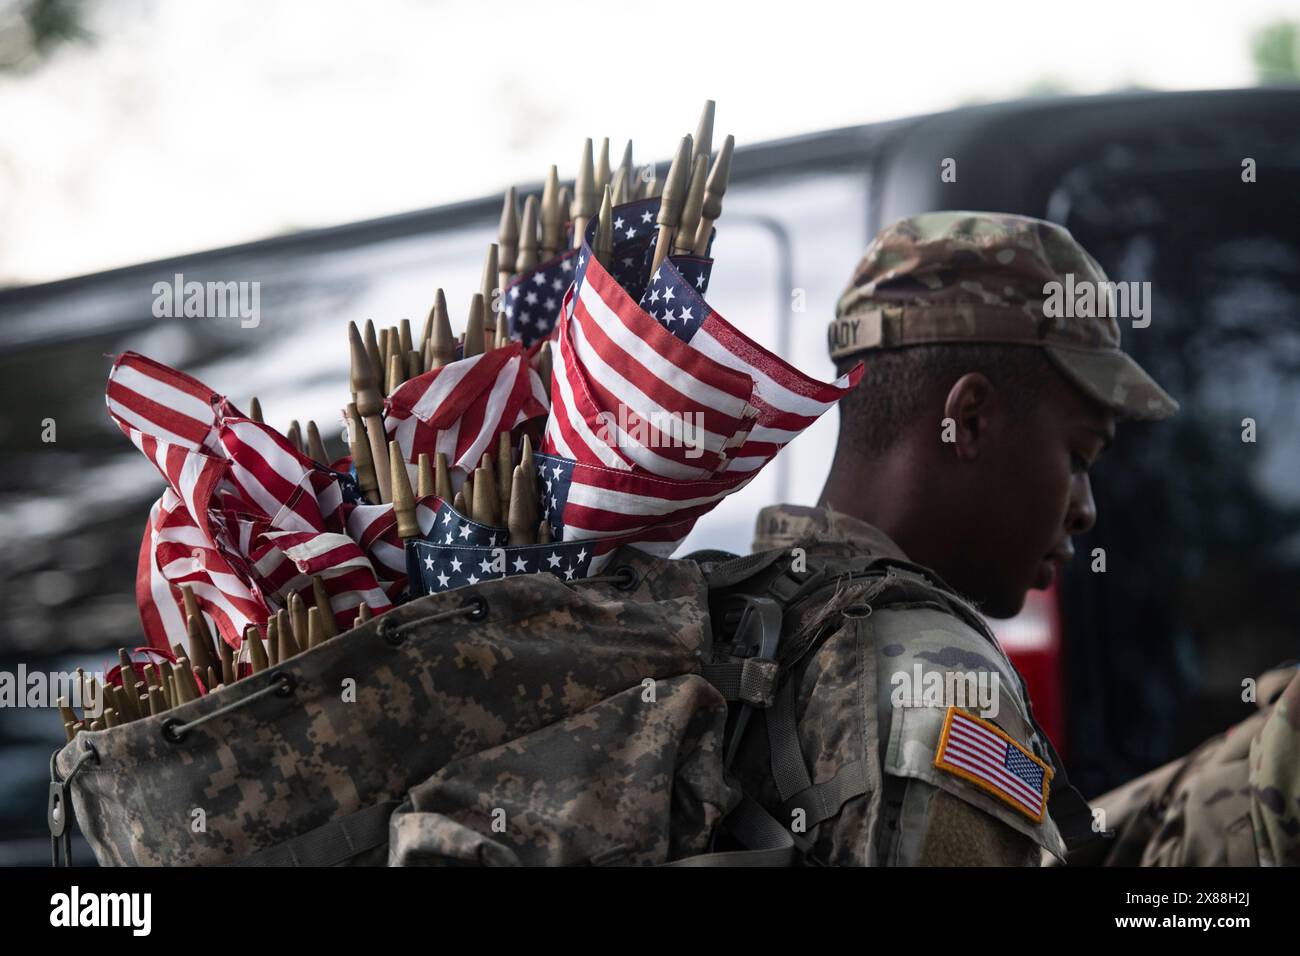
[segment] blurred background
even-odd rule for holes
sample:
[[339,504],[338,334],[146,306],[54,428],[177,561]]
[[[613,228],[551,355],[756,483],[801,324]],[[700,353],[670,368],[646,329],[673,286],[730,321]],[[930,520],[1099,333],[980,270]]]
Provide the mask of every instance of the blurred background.
[[[831,3],[723,8],[669,2],[566,17],[524,3],[153,3],[140,0],[0,0],[0,437],[9,467],[0,472],[0,671],[102,669],[115,648],[141,642],[132,586],[141,533],[161,480],[103,412],[108,356],[130,348],[186,370],[239,404],[257,393],[272,425],[314,418],[339,454],[338,410],[347,399],[346,322],[422,323],[436,287],[445,287],[459,328],[508,184],[536,190],[549,163],[571,179],[583,136],[609,137],[615,157],[632,137],[637,163],[664,163],[707,97],[718,101],[717,140],[732,132],[739,143],[708,296],[716,310],[811,374],[830,377],[823,332],[852,266],[871,235],[890,220],[932,208],[976,208],[1037,215],[1066,224],[1115,279],[1153,282],[1152,326],[1124,332],[1126,346],[1184,406],[1170,423],[1128,427],[1094,473],[1100,520],[1062,581],[997,630],[1030,681],[1036,709],[1065,753],[1073,780],[1091,796],[1184,752],[1248,712],[1240,681],[1300,652],[1300,30],[1282,4],[1089,5],[1085,18],[1031,4],[853,10]],[[0,708],[0,865],[47,860],[44,818],[48,757],[63,737],[54,711]],[[778,499],[815,503],[835,444],[830,414],[749,486],[702,520],[685,547],[747,551],[755,510]],[[261,321],[153,318],[153,284],[180,272],[189,280],[261,282]],[[1093,575],[1083,557],[1105,547],[1108,572]],[[943,159],[957,159],[957,182],[939,181]],[[1244,417],[1257,421],[1257,443],[1241,443]],[[1243,159],[1256,161],[1256,182],[1242,182]]]

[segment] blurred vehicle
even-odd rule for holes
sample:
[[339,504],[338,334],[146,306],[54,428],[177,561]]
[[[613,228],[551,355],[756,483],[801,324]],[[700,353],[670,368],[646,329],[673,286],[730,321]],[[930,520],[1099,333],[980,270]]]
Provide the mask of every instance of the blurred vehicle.
[[[823,333],[854,262],[871,235],[899,217],[937,208],[997,210],[1050,218],[1069,227],[1114,279],[1152,281],[1155,299],[1151,327],[1123,330],[1126,347],[1184,406],[1170,423],[1125,427],[1093,475],[1100,523],[1076,544],[1078,559],[1049,592],[1034,593],[1021,616],[995,627],[1029,684],[1036,711],[1070,763],[1072,780],[1093,795],[1171,758],[1248,713],[1240,681],[1296,653],[1300,612],[1300,187],[1300,90],[1261,90],[1028,100],[827,132],[737,150],[709,299],[724,315],[810,373],[829,376]],[[347,378],[346,321],[422,321],[438,285],[446,289],[456,325],[478,283],[482,251],[495,235],[498,197],[295,235],[0,293],[0,427],[9,466],[0,475],[0,572],[8,612],[0,618],[0,669],[100,669],[116,648],[141,642],[133,585],[141,532],[160,485],[157,474],[107,419],[102,401],[110,354],[132,349],[185,369],[240,404],[257,393],[272,425],[314,418],[336,452]],[[63,739],[52,712],[6,709],[0,716],[0,864],[48,860],[44,821],[48,755]],[[814,503],[830,462],[836,426],[828,415],[754,482],[703,519],[680,553],[707,547],[747,552],[755,510],[778,500]],[[153,284],[185,280],[261,282],[261,322],[247,329],[236,319],[155,319]],[[945,158],[957,159],[956,182],[939,178]],[[1257,442],[1240,439],[1246,417],[1257,422]],[[1245,158],[1256,161],[1257,182],[1242,182]],[[1105,573],[1091,571],[1097,548],[1104,550]],[[41,440],[52,419],[58,440]]]

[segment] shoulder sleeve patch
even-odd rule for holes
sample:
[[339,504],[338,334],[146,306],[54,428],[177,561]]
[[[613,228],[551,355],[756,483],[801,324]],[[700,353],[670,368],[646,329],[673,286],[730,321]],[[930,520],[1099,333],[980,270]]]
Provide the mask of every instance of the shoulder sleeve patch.
[[1053,769],[1037,756],[992,723],[951,705],[947,710],[934,762],[936,768],[966,780],[1007,804],[1036,823],[1043,823]]

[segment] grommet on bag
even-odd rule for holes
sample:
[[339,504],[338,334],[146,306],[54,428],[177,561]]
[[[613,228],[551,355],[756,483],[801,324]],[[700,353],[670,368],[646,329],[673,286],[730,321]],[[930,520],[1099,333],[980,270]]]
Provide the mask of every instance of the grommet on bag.
[[853,619],[864,619],[870,617],[872,613],[872,609],[871,605],[863,603],[855,603],[848,605],[842,609],[841,613],[843,617]]

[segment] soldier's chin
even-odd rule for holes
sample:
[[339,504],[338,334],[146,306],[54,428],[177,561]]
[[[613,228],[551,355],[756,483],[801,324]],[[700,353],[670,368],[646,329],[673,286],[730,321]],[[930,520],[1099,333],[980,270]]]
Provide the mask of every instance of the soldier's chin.
[[991,595],[982,603],[980,610],[985,616],[999,619],[1014,618],[1023,608],[1028,590],[1028,588],[1020,588],[1013,590]]

